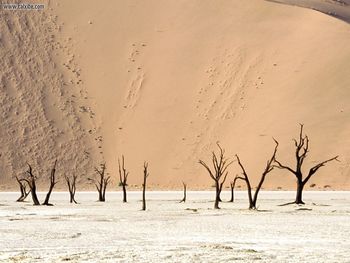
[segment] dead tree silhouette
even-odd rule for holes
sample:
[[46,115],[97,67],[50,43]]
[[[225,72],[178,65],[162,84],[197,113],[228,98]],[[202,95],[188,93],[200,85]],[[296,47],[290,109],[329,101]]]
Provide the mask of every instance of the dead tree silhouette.
[[271,157],[267,162],[266,166],[262,174],[259,182],[257,187],[256,188],[253,197],[251,184],[247,173],[238,155],[236,155],[237,160],[240,167],[242,171],[243,177],[239,177],[239,176],[234,179],[240,179],[245,181],[247,186],[249,205],[249,209],[253,209],[256,210],[256,204],[258,197],[259,192],[265,180],[267,174],[271,172],[274,168],[274,165],[273,165],[277,151],[278,145],[278,143],[275,139],[276,145],[274,151]]
[[147,178],[149,177],[148,168],[148,163],[146,162],[144,162],[144,168],[143,177],[143,181],[142,188],[143,186],[142,197],[142,210],[145,211],[146,209],[146,186]]
[[70,198],[70,203],[71,203],[75,202],[73,203],[77,204],[77,201],[75,200],[76,186],[76,181],[78,176],[75,174],[71,177],[65,176],[65,179],[68,187]]
[[98,201],[103,202],[105,202],[105,196],[107,185],[109,184],[110,180],[110,176],[106,176],[106,164],[104,163],[100,165],[100,169],[99,170],[96,166],[95,168],[95,172],[98,174],[99,178],[98,179],[94,179],[88,178],[88,180],[92,181],[95,185],[96,188],[98,192]]
[[186,202],[187,192],[186,194],[187,190],[187,186],[186,183],[182,182],[183,186],[183,197],[181,201],[180,202],[180,203],[184,202],[185,203]]
[[25,177],[20,179],[21,182],[25,181],[28,185],[30,189],[31,197],[32,195],[32,200],[34,205],[40,205],[39,199],[38,199],[36,191],[36,181],[37,177],[33,174],[33,170],[30,164],[28,163],[27,162],[28,168],[28,169],[26,172]]
[[22,202],[26,199],[30,192],[30,191],[31,190],[27,191],[27,187],[26,185],[28,184],[24,181],[19,179],[18,176],[15,176],[15,178],[19,185],[20,189],[21,195],[16,201],[17,202]]
[[305,185],[316,172],[327,163],[334,160],[339,161],[337,156],[331,158],[319,163],[311,168],[310,168],[308,173],[305,179],[302,171],[302,167],[307,156],[309,151],[309,139],[307,135],[303,135],[303,124],[300,124],[300,129],[298,141],[297,139],[293,139],[295,146],[295,151],[296,165],[295,170],[289,166],[283,164],[275,158],[275,162],[277,163],[276,168],[283,169],[287,170],[295,176],[297,180],[297,185],[296,198],[294,202],[288,203],[284,205],[296,203],[294,204],[304,204],[302,197],[303,190]]
[[228,174],[227,169],[232,163],[232,160],[230,163],[229,161],[225,156],[225,152],[217,142],[218,149],[219,147],[219,152],[218,154],[213,151],[212,154],[212,161],[213,169],[210,168],[204,161],[200,160],[199,161],[199,162],[207,171],[210,177],[214,180],[215,184],[216,193],[215,198],[214,209],[220,209],[219,205],[220,199],[220,194],[222,190],[223,185],[226,179]]
[[47,194],[44,202],[43,205],[51,206],[53,205],[49,203],[49,201],[52,191],[54,187],[58,182],[55,177],[56,170],[57,160],[55,160],[53,167],[51,171],[50,178],[50,183],[49,190]]
[[233,181],[230,182],[231,196],[231,198],[229,202],[234,202],[234,190],[237,180],[239,179],[238,176],[236,176]]
[[118,157],[119,176],[120,180],[119,185],[122,186],[123,192],[123,202],[127,202],[127,191],[126,189],[127,185],[127,181],[129,173],[130,172],[127,172],[125,168],[125,164],[124,155],[122,155],[122,159],[121,163]]

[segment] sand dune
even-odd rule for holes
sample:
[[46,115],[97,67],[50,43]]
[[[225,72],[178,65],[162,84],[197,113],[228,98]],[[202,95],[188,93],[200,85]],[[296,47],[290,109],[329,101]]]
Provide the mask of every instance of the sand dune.
[[[210,187],[212,183],[206,173],[197,163],[199,158],[208,160],[218,140],[232,159],[237,152],[253,178],[258,177],[274,147],[272,136],[280,141],[279,159],[291,164],[294,156],[292,138],[298,135],[298,123],[304,123],[306,132],[310,136],[311,150],[306,166],[338,154],[342,163],[331,163],[310,181],[319,189],[329,184],[334,189],[349,189],[350,185],[350,77],[350,26],[342,21],[312,10],[259,0],[243,1],[210,0],[150,1],[50,1],[44,11],[37,12],[1,11],[0,33],[1,98],[1,188],[14,188],[11,175],[24,173],[26,160],[33,163],[42,177],[46,177],[55,158],[59,160],[58,174],[81,173],[81,185],[84,178],[93,176],[93,166],[105,161],[112,178],[117,182],[117,157],[124,153],[130,173],[130,185],[140,185],[143,160],[149,161],[150,183],[155,188],[178,188],[184,179],[192,189]],[[266,188],[290,189],[294,184],[294,177],[276,169],[267,179]],[[230,181],[240,170],[235,163],[230,170]],[[347,11],[348,5],[336,7]]]

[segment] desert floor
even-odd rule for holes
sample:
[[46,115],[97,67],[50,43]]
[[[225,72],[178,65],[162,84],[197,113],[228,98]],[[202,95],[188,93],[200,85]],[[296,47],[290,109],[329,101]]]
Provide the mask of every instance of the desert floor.
[[[13,202],[19,193],[0,193],[0,262],[215,262],[349,262],[350,248],[349,236],[350,230],[350,192],[304,192],[307,205],[300,207],[295,205],[278,206],[294,199],[294,192],[262,192],[258,203],[260,211],[248,211],[246,192],[236,192],[236,203],[222,202],[220,211],[212,209],[214,192],[188,192],[188,202],[179,204],[182,192],[147,192],[148,211],[141,211],[140,192],[129,192],[129,203],[123,205],[120,192],[109,192],[105,203],[96,202],[97,193],[93,192],[78,192],[76,198],[80,204],[72,205],[68,203],[68,193],[54,193],[52,199],[53,207],[33,207],[30,202],[20,203]],[[231,194],[225,191],[222,195],[223,200],[228,200]]]

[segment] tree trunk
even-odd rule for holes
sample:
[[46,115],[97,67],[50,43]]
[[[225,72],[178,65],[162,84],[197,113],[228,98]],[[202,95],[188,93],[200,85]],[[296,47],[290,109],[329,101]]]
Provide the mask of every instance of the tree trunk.
[[304,186],[303,182],[301,181],[303,180],[297,180],[297,190],[295,203],[298,204],[305,204],[302,200],[302,194]]
[[234,190],[236,183],[237,180],[240,179],[237,175],[232,182],[230,182],[231,193],[231,197],[230,202],[234,202]]
[[127,195],[126,188],[125,184],[122,185],[123,193],[123,202],[126,203],[127,201]]
[[146,182],[148,175],[149,177],[148,168],[148,163],[146,162],[144,162],[144,169],[143,178],[143,182],[142,187],[143,185],[142,201],[142,210],[145,211],[146,209]]
[[250,204],[250,209],[255,210],[257,210],[256,205],[256,199],[253,199],[251,205]]
[[[258,197],[258,195],[264,182],[266,176],[269,171],[269,165],[268,165],[264,173],[263,173],[258,185],[255,191],[252,201],[252,208],[250,209],[256,209],[256,205]],[[273,156],[270,162],[271,164],[273,160]],[[276,154],[276,151],[275,152]]]
[[43,205],[47,205],[50,206],[53,205],[49,203],[50,196],[54,187],[54,185],[51,185],[47,194],[44,202]]
[[27,192],[26,189],[26,188],[24,184],[18,180],[18,181],[20,185],[21,196],[15,201],[18,202],[22,202],[26,199],[30,192],[31,191]]
[[73,203],[73,201],[76,205],[77,203],[77,201],[75,199],[75,194],[76,193],[72,192],[70,194],[70,203]]
[[21,195],[16,201],[17,202],[23,202],[25,198],[25,194],[24,196],[22,192]]
[[215,181],[216,192],[216,196],[215,200],[214,209],[220,209],[219,205],[220,199],[220,191],[219,182],[217,181]]
[[221,191],[219,191],[218,197],[218,201],[221,202],[222,202],[221,195]]
[[252,196],[252,191],[249,181],[247,184],[248,197],[249,201],[249,209],[256,209]]
[[250,209],[252,209],[256,210],[257,208],[256,209],[256,204],[258,196],[258,194],[260,190],[260,188],[257,188],[255,191],[254,196],[252,200],[250,205]]
[[101,202],[105,202],[104,195],[103,197],[102,188],[99,192],[99,201]]
[[145,197],[146,187],[146,180],[144,180],[143,188],[142,199],[142,210],[144,210],[145,212],[146,208],[146,201]]
[[230,202],[234,202],[234,186],[231,185],[231,197]]
[[105,197],[107,184],[105,183],[103,188],[102,195],[102,201],[105,202]]
[[144,175],[144,180],[142,186],[143,186],[142,199],[142,210],[145,211],[146,209],[146,195],[145,197],[146,189],[146,181],[147,177],[148,176]]
[[186,195],[187,187],[187,186],[184,182],[183,185],[183,198],[180,202],[180,203],[184,202],[185,204],[186,200],[186,197],[187,193]]
[[31,189],[31,193],[34,206],[35,205],[40,205],[40,203],[36,193],[36,187],[34,184]]

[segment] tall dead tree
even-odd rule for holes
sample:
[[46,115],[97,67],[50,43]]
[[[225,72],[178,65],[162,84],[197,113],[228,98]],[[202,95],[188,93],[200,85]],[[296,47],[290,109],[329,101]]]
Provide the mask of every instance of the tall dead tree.
[[119,185],[122,186],[123,192],[123,201],[124,203],[127,202],[127,193],[126,189],[127,185],[127,181],[129,173],[129,172],[126,171],[125,166],[124,155],[122,155],[122,159],[121,163],[118,157],[119,176],[120,180]]
[[105,163],[104,163],[99,166],[102,168],[98,169],[99,168],[95,167],[95,172],[98,174],[99,178],[97,179],[98,180],[89,178],[87,179],[93,181],[95,185],[98,192],[99,197],[98,201],[103,202],[105,202],[105,196],[107,185],[109,184],[110,180],[110,176],[106,176],[105,171],[106,173],[106,167]]
[[218,154],[213,151],[212,154],[212,162],[213,168],[211,169],[204,161],[200,160],[199,159],[199,164],[201,164],[207,171],[210,177],[214,180],[215,184],[216,193],[215,198],[214,209],[219,209],[220,195],[224,183],[226,179],[228,174],[227,169],[232,163],[225,157],[225,152],[217,142],[218,149],[219,147],[219,152]]
[[143,180],[143,184],[142,185],[143,189],[142,194],[142,210],[145,211],[146,209],[146,194],[145,196],[146,190],[146,186],[147,178],[149,177],[148,168],[148,163],[146,162],[144,162]]
[[36,191],[36,177],[33,173],[33,170],[29,163],[27,163],[28,167],[28,169],[26,172],[25,177],[20,179],[20,181],[25,181],[28,185],[30,189],[31,194],[34,206],[35,205],[40,205],[39,199],[38,199]]
[[70,196],[70,203],[71,203],[75,202],[73,203],[77,204],[77,201],[75,199],[76,185],[77,175],[75,174],[71,177],[65,176],[65,178],[68,188]]
[[57,182],[55,176],[56,170],[57,160],[55,160],[54,165],[51,171],[50,178],[50,183],[49,190],[46,196],[45,200],[43,204],[44,205],[52,206],[53,205],[49,203],[49,201],[52,191],[54,187],[57,184],[58,180]]
[[256,210],[256,204],[258,197],[259,192],[265,180],[267,174],[271,172],[274,168],[274,165],[273,165],[277,151],[278,146],[278,142],[276,141],[275,140],[276,144],[274,151],[271,157],[267,162],[266,166],[262,174],[259,182],[257,187],[256,188],[253,197],[251,184],[247,173],[238,155],[236,155],[237,160],[240,167],[242,171],[243,177],[237,177],[235,178],[243,180],[246,182],[248,194],[249,205],[249,209],[253,209]]
[[338,156],[333,157],[329,159],[319,163],[311,168],[309,170],[306,177],[304,178],[302,170],[303,163],[306,158],[309,151],[309,139],[307,135],[303,135],[303,124],[300,124],[300,129],[298,141],[297,139],[293,139],[295,146],[295,151],[296,165],[295,170],[289,166],[283,164],[277,160],[274,161],[277,163],[276,167],[278,168],[287,170],[295,176],[297,180],[297,188],[296,197],[295,201],[288,204],[304,204],[302,197],[302,193],[305,185],[316,172],[327,163],[334,160],[338,160]]
[[229,202],[234,202],[234,190],[236,183],[237,180],[239,179],[237,175],[231,183],[230,181],[231,196],[231,198]]
[[187,190],[187,186],[186,183],[182,182],[183,186],[183,198],[180,202],[180,203],[184,202],[185,203],[186,202],[187,192],[186,194]]
[[20,188],[21,196],[15,201],[18,202],[22,202],[26,199],[30,192],[30,190],[27,191],[26,183],[27,184],[25,181],[21,180],[16,176],[16,178],[15,176],[17,182],[18,182]]

